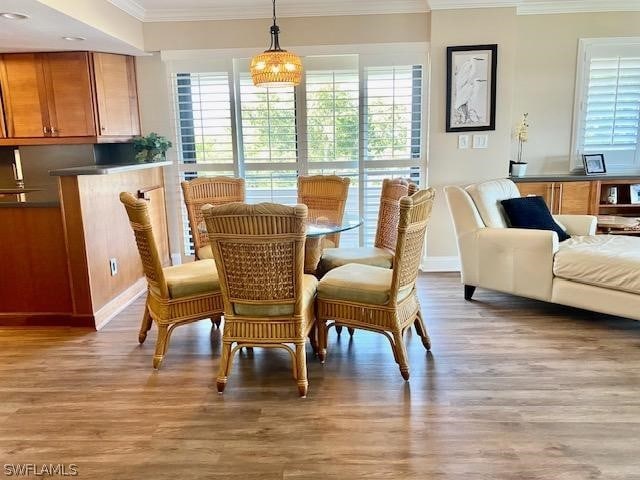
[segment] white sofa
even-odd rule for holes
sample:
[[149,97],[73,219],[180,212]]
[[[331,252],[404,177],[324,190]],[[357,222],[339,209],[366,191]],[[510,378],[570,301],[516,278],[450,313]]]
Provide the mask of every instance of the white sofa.
[[455,228],[461,264],[462,281],[465,286],[465,299],[470,300],[477,286],[483,288],[624,317],[640,320],[640,238],[615,235],[596,235],[596,217],[587,215],[558,215],[553,218],[573,237],[560,243],[555,231],[509,228],[500,201],[520,196],[517,186],[510,180],[500,179],[460,188],[456,186],[446,187],[445,192]]

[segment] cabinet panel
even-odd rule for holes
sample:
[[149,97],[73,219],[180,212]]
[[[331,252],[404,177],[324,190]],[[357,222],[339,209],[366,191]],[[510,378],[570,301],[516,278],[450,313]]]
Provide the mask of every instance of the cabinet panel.
[[[5,113],[2,100],[0,97],[0,138],[6,138],[7,134],[5,120]],[[1,93],[1,89],[0,87],[0,91]]]
[[558,211],[562,214],[589,214],[595,212],[595,207],[594,203],[595,197],[594,191],[596,186],[596,182],[585,181],[583,182],[564,182],[560,183],[559,207]]
[[542,196],[551,212],[553,213],[556,207],[555,203],[554,186],[553,182],[533,182],[529,183],[517,183],[517,186],[520,192],[521,196]]
[[140,131],[136,85],[135,66],[133,57],[102,53],[94,53],[93,58],[95,74],[96,96],[98,110],[99,134],[109,136],[128,136],[139,135]]
[[95,135],[95,128],[88,56],[87,52],[59,52],[43,54],[42,58],[47,86],[47,95],[52,136],[66,137],[85,136]]
[[2,65],[0,69],[0,78],[4,99],[4,104],[7,121],[8,137],[47,137],[48,119],[46,97],[42,67],[37,54],[11,54],[2,56]]

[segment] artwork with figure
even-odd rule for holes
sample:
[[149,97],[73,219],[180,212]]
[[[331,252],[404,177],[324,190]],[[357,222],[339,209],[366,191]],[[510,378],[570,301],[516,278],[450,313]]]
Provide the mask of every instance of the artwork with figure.
[[480,130],[486,130],[495,129],[495,94],[496,46],[475,46],[471,47],[448,47],[447,94],[447,131]]

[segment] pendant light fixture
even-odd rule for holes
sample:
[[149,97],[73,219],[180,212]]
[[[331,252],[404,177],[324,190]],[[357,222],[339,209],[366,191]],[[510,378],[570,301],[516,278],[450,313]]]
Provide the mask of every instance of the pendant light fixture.
[[276,86],[296,86],[300,84],[302,73],[302,62],[299,56],[291,52],[281,49],[279,42],[279,34],[280,30],[276,23],[276,11],[275,0],[273,0],[273,24],[270,29],[271,37],[271,45],[269,49],[257,55],[251,60],[250,71],[254,85],[263,87]]

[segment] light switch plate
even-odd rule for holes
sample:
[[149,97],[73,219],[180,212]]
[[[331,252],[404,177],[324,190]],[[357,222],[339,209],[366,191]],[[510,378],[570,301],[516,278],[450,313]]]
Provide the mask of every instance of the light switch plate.
[[459,135],[458,138],[458,148],[461,149],[468,149],[469,147],[469,135]]
[[473,135],[473,148],[476,149],[484,149],[488,148],[488,136],[487,134],[484,134],[480,135]]

